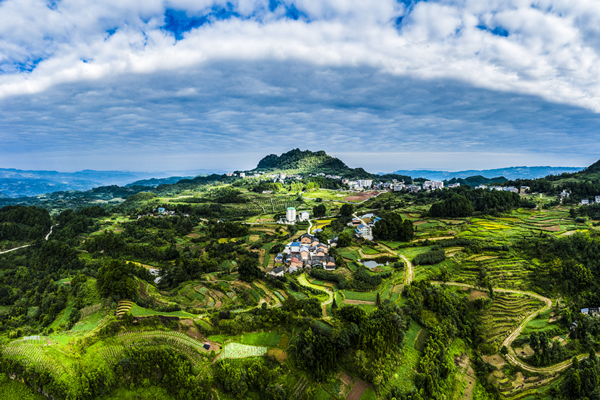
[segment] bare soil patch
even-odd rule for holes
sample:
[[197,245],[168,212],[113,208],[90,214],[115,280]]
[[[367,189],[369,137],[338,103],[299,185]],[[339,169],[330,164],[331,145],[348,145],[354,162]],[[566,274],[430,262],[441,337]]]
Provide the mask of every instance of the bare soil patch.
[[453,236],[446,236],[442,237],[438,237],[430,238],[416,239],[411,241],[414,242],[419,242],[427,240],[432,241],[442,240],[447,239],[452,239],[455,237]]
[[344,198],[344,201],[353,202],[359,202],[367,200],[370,198],[377,196],[380,192],[374,191],[372,192],[365,192],[350,196]]
[[545,231],[558,232],[562,229],[559,228],[561,227],[557,225],[549,227],[541,227],[539,228]]
[[527,345],[522,348],[516,348],[514,349],[516,354],[522,357],[526,358],[530,357],[535,354],[535,353],[532,348],[528,345]]
[[564,233],[560,235],[561,237],[564,236],[570,236],[576,233],[576,231],[574,230],[570,231]]
[[278,361],[279,363],[283,363],[287,358],[287,353],[280,349],[270,349],[269,351],[268,349],[267,355],[275,357]]
[[470,294],[470,301],[474,301],[479,298],[487,298],[489,297],[487,293],[475,290],[472,290]]
[[404,285],[400,284],[402,285],[395,285],[392,290],[392,293],[401,293],[403,291]]
[[368,386],[365,382],[362,381],[357,379],[357,380],[351,391],[349,392],[347,397],[345,398],[348,400],[359,400],[362,396],[366,390]]
[[353,380],[351,376],[350,376],[345,372],[344,371],[341,375],[340,379],[344,384],[348,386],[352,386],[354,381]]
[[197,233],[191,233],[187,235],[186,236],[186,237],[193,238],[198,238],[201,236]]
[[418,220],[420,221],[415,221],[414,220],[413,225],[421,225],[426,223],[428,222],[424,220]]
[[506,362],[500,355],[496,354],[495,355],[489,356],[482,356],[483,361],[484,361],[489,364],[498,368],[500,368],[507,364],[506,363]]
[[376,303],[375,301],[371,301],[355,300],[345,299],[342,303],[349,304],[357,305],[362,304],[371,305],[375,305]]

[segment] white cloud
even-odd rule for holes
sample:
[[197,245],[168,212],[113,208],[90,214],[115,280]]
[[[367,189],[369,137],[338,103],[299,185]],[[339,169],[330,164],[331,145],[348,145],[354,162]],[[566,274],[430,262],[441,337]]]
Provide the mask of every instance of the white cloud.
[[[51,10],[43,0],[5,0],[0,5],[0,50],[3,73],[0,77],[0,97],[39,93],[57,84],[101,79],[118,74],[184,70],[216,61],[301,60],[324,66],[371,66],[389,74],[430,79],[444,78],[457,79],[477,87],[539,96],[550,101],[584,107],[600,113],[600,68],[598,35],[600,27],[600,3],[591,1],[546,0],[528,1],[465,0],[459,1],[419,2],[404,19],[401,30],[395,29],[394,20],[406,12],[404,6],[392,0],[369,2],[361,0],[298,0],[293,4],[310,18],[311,22],[295,21],[269,14],[267,0],[240,0],[233,2],[235,11],[247,17],[213,22],[186,33],[184,39],[175,44],[173,37],[160,29],[166,7],[188,10],[189,16],[205,12],[213,6],[226,7],[227,1],[151,0],[61,1]],[[481,22],[491,29],[499,26],[511,32],[508,38],[500,37],[475,27]],[[43,59],[31,73],[14,70],[14,63],[24,63]],[[106,31],[117,28],[116,33],[109,37]]]

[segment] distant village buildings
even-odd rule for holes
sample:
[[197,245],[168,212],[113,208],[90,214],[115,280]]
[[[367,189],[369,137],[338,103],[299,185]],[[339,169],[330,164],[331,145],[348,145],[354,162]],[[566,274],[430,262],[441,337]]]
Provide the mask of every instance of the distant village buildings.
[[307,233],[303,235],[296,241],[288,243],[282,253],[277,254],[274,261],[276,266],[271,272],[267,273],[273,277],[282,276],[286,273],[292,273],[312,268],[319,267],[328,270],[336,270],[336,264],[335,259],[329,255],[329,250],[335,239],[326,244],[320,242],[320,240],[313,235]]
[[444,187],[444,182],[440,181],[425,181],[423,184],[423,189],[431,189],[429,190],[443,189]]

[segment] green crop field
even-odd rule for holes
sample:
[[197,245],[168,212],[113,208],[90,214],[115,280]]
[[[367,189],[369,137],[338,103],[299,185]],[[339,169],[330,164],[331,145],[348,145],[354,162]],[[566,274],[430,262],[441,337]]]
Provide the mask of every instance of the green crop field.
[[277,347],[281,339],[282,335],[275,331],[270,332],[264,332],[250,333],[246,333],[241,336],[240,341],[243,344],[259,346]]

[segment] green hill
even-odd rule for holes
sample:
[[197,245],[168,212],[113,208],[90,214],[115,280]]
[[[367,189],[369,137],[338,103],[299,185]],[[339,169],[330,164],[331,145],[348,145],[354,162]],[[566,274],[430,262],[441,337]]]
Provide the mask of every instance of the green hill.
[[271,154],[265,157],[261,160],[253,171],[274,172],[305,173],[319,173],[332,174],[360,178],[368,178],[374,176],[361,168],[354,169],[347,166],[344,162],[337,158],[330,156],[324,151],[320,151],[314,152],[309,150],[303,151],[297,148],[281,155]]

